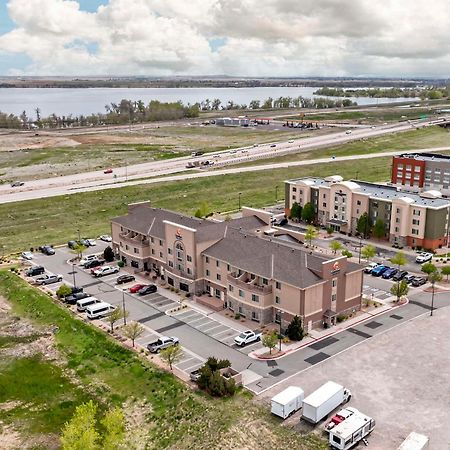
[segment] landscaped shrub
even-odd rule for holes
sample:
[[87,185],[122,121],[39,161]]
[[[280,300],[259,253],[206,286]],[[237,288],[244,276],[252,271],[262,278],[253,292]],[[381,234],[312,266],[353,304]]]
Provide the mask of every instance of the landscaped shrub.
[[126,264],[122,261],[118,261],[117,265],[119,266],[117,267],[123,268],[125,265]]
[[236,319],[234,320],[239,320],[241,317],[242,316],[238,313],[236,313],[234,317]]
[[235,381],[232,379],[227,379],[220,373],[220,369],[230,367],[231,365],[230,361],[226,360],[218,360],[211,356],[200,370],[200,377],[197,382],[200,389],[204,390],[213,396],[219,397],[230,396],[234,395],[236,388]]
[[300,318],[296,315],[292,320],[288,326],[286,330],[286,334],[289,338],[289,339],[294,341],[298,341],[302,340],[304,336],[304,332]]

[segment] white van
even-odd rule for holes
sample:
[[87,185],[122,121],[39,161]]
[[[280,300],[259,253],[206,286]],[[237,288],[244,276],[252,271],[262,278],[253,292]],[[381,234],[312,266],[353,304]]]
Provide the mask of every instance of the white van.
[[98,303],[101,301],[94,297],[86,297],[88,298],[81,299],[76,302],[76,306],[78,311],[80,312],[84,312],[88,306]]
[[87,317],[92,320],[100,318],[105,316],[109,314],[116,309],[115,308],[115,307],[108,303],[102,302],[88,306],[86,309]]

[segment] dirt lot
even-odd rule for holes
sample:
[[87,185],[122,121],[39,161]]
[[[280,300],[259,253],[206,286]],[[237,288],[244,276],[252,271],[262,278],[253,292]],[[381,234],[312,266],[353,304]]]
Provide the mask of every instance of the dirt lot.
[[[301,386],[307,395],[328,380],[333,380],[351,389],[353,396],[350,404],[376,420],[376,428],[369,437],[369,448],[376,450],[395,450],[412,430],[430,437],[430,450],[450,449],[450,432],[447,422],[449,412],[450,386],[449,376],[450,370],[450,335],[447,330],[450,319],[450,308],[442,308],[432,317],[426,315],[369,340],[300,374],[264,393],[262,401],[268,402],[272,396],[291,385]],[[303,430],[311,428],[299,420],[300,412],[288,420],[299,429]],[[365,448],[362,443],[357,448]],[[324,421],[318,426],[323,427]]]

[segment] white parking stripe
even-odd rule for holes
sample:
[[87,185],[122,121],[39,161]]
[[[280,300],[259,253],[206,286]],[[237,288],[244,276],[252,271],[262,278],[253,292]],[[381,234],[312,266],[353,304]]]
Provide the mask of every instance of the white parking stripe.
[[205,333],[209,333],[207,332],[217,328],[222,327],[222,325],[221,324],[217,324],[216,322],[216,325],[210,328],[202,330]]
[[184,371],[189,373],[190,372],[202,366],[203,366],[204,363],[202,362],[198,363],[197,363],[192,366],[188,367],[189,368],[184,369]]
[[203,316],[199,318],[191,321],[187,321],[185,322],[191,325],[192,323],[207,319],[208,320],[210,321],[211,320],[207,318]]
[[225,333],[230,331],[230,329],[228,328],[224,330],[213,334],[211,336],[215,337],[220,335],[221,334]]

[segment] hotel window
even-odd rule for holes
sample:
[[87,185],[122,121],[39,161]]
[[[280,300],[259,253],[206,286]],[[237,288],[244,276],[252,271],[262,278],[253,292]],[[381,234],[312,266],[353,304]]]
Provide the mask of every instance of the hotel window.
[[242,306],[239,306],[238,311],[241,316],[245,317],[244,311]]
[[239,297],[240,297],[244,298],[245,296],[245,294],[243,290],[239,290]]
[[190,276],[192,273],[192,272],[190,268],[187,268],[187,272]]
[[399,214],[400,213],[400,209],[398,208],[396,208],[396,213]]
[[417,219],[413,219],[412,222],[413,225],[419,225],[420,223],[421,222]]
[[172,253],[172,249],[170,248],[168,248],[168,254],[171,255]]
[[403,169],[403,164],[398,164],[397,167],[399,169]]
[[419,233],[419,231],[418,230],[413,228],[412,230],[412,234],[414,235],[418,235]]
[[209,263],[209,257],[206,256],[206,260],[205,258],[206,263]]
[[356,202],[359,207],[361,205],[361,201],[360,200],[356,200],[358,201]]
[[419,173],[415,173],[414,176],[414,180],[420,180],[420,174]]
[[264,285],[268,285],[268,280],[266,278],[262,278],[262,284]]
[[218,260],[216,260],[216,267],[219,267],[220,264]]
[[275,315],[275,317],[274,322],[278,324],[282,323],[281,322],[281,313],[279,312],[278,311]]
[[164,253],[160,252],[159,253],[160,258],[163,258],[163,254]]
[[292,201],[293,199],[295,202],[296,198],[294,194],[292,197]]
[[151,254],[154,255],[155,254],[155,250],[153,249],[151,249]]
[[303,194],[303,190],[301,188],[299,192],[301,196]]
[[207,268],[206,272],[206,276],[210,276],[210,272]]
[[281,289],[281,283],[277,281],[276,284],[276,289]]
[[323,199],[326,199],[326,194],[323,194]]
[[401,220],[397,217],[395,220],[395,223],[399,223],[400,221]]
[[186,255],[188,256],[186,257],[188,262],[192,262],[192,257],[190,255]]
[[173,262],[171,261],[169,261],[169,267],[173,267]]
[[255,302],[259,302],[259,296],[255,294],[252,294],[252,301]]
[[275,298],[275,302],[276,304],[280,304],[281,302],[281,300],[279,296],[276,296]]
[[123,231],[123,227],[121,225],[120,229],[122,233]]
[[134,252],[135,254],[139,254],[139,249],[138,248],[134,248]]
[[221,279],[221,275],[220,274],[216,274],[216,278],[219,282]]
[[153,242],[154,244],[154,238],[152,237],[150,239],[152,244]]
[[233,292],[234,288],[232,285],[229,285],[228,290],[231,292]]
[[406,169],[407,171],[411,171],[412,166],[410,165],[406,165]]
[[163,245],[163,241],[161,240],[159,240],[159,245],[162,246]]
[[356,211],[356,215],[357,213],[359,216],[360,211],[358,208]]
[[396,233],[399,232],[399,228],[397,227],[395,227],[395,231]]
[[257,321],[259,321],[259,313],[254,311],[252,311],[252,317],[251,315],[252,320]]
[[296,187],[293,187],[292,191],[295,192],[297,191]]
[[229,264],[227,264],[227,271],[230,271],[231,269]]
[[414,209],[413,211],[413,215],[420,216],[420,210],[418,210]]
[[337,279],[333,279],[332,282],[332,287],[336,287],[337,285]]
[[336,294],[332,294],[331,299],[332,302],[335,302],[337,298],[337,295]]

